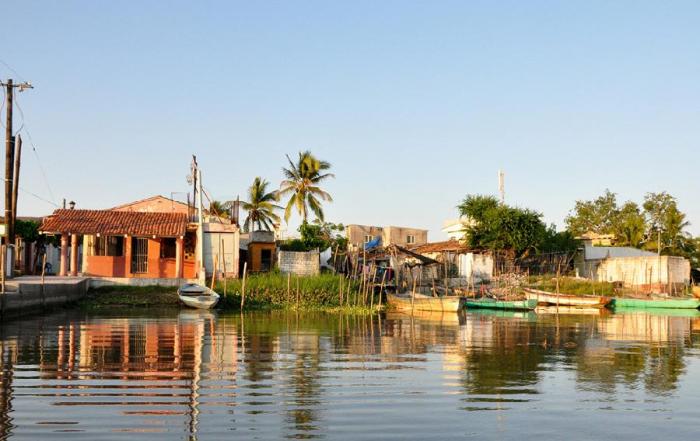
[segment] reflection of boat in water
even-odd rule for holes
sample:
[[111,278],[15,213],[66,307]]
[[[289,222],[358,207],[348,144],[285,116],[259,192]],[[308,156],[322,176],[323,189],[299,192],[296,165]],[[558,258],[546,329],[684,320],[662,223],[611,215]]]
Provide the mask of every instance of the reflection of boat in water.
[[637,315],[660,316],[677,317],[700,318],[700,310],[694,309],[685,309],[679,308],[675,309],[671,308],[635,308],[617,307],[613,310],[615,315]]
[[463,313],[458,313],[442,311],[430,311],[414,310],[412,314],[410,311],[388,311],[385,317],[389,320],[403,320],[412,318],[422,322],[439,325],[450,326],[458,326],[464,323],[465,318]]
[[602,308],[613,300],[609,297],[589,295],[577,295],[558,293],[553,293],[545,291],[527,288],[524,288],[527,299],[536,301],[541,305],[553,305],[575,307],[593,307]]
[[660,309],[698,309],[700,306],[700,299],[689,297],[678,298],[666,297],[653,297],[648,299],[630,298],[614,298],[609,306],[616,309],[621,308],[630,308],[645,309],[649,308]]
[[474,309],[468,309],[467,314],[470,316],[495,317],[506,318],[526,319],[528,321],[537,321],[537,315],[534,311],[528,310],[512,310],[496,309],[476,308]]
[[205,309],[213,308],[219,302],[219,295],[211,289],[201,285],[188,283],[182,286],[178,290],[178,297],[183,304],[192,308]]
[[490,298],[480,298],[478,299],[466,299],[466,303],[467,309],[474,308],[506,310],[534,310],[537,305],[537,300],[525,300],[503,301]]
[[552,306],[546,305],[548,306],[536,306],[535,312],[539,314],[551,314],[574,315],[589,315],[598,316],[611,313],[607,308],[589,307]]
[[462,308],[463,304],[463,299],[458,296],[450,296],[434,297],[422,294],[406,292],[407,293],[387,294],[387,302],[390,308],[398,310],[409,311],[433,311],[456,312]]
[[178,321],[182,322],[185,321],[194,321],[196,322],[204,320],[211,320],[217,318],[217,312],[203,309],[181,309],[178,314]]

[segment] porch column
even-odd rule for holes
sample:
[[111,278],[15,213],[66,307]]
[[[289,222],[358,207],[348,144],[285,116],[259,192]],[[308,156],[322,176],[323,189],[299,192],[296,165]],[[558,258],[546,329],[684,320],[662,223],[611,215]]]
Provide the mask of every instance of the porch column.
[[124,273],[125,277],[132,277],[131,271],[132,251],[131,242],[131,236],[125,234],[124,239],[124,248],[125,264]]
[[70,265],[70,276],[78,276],[78,238],[77,234],[71,234],[71,242]]
[[60,267],[59,276],[66,276],[68,272],[68,267],[67,269],[68,261],[68,249],[69,243],[67,234],[61,234],[61,238],[60,247],[61,247],[60,254]]
[[184,248],[183,246],[184,240],[181,236],[176,239],[176,276],[178,279],[183,277],[183,266]]

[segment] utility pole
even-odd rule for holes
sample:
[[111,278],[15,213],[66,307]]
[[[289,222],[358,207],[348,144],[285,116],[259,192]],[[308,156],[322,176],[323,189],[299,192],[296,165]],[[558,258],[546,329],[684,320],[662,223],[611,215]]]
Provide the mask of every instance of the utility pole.
[[12,203],[13,225],[13,232],[14,232],[16,220],[17,212],[17,206],[19,183],[20,171],[21,163],[22,141],[21,135],[18,134],[15,138],[15,155],[14,164],[13,187]]
[[5,242],[8,247],[14,242],[14,234],[12,222],[13,217],[12,208],[13,169],[14,157],[14,145],[12,121],[13,121],[13,98],[14,86],[12,78],[7,80],[6,87],[6,144],[5,167],[5,208],[4,212],[5,224]]
[[[4,211],[5,223],[5,242],[10,252],[10,259],[5,259],[5,264],[12,268],[14,264],[14,244],[15,236],[16,204],[15,175],[18,177],[19,173],[19,163],[15,165],[15,139],[13,133],[13,111],[14,89],[18,88],[20,92],[33,87],[30,82],[25,82],[14,84],[13,79],[8,79],[6,83],[0,82],[0,86],[4,86],[6,94],[6,144],[5,167],[5,207]],[[3,274],[6,268],[2,268]]]

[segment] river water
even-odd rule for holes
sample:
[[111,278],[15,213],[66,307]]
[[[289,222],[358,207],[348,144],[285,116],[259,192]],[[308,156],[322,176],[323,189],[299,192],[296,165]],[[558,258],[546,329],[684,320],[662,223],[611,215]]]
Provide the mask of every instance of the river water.
[[309,313],[259,312],[242,315],[178,310],[141,310],[100,314],[65,311],[0,324],[0,440],[75,439],[309,439],[487,439],[636,440],[651,439],[696,440],[700,435],[700,312],[677,313],[581,314],[472,312],[457,314],[408,316],[393,313],[372,317]]

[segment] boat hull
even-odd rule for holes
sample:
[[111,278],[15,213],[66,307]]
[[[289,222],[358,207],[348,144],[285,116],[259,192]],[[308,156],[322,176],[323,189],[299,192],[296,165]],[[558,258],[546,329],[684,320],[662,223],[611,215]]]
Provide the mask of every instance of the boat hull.
[[593,296],[550,293],[550,292],[526,288],[524,290],[528,300],[535,300],[541,305],[552,305],[589,308],[593,307],[598,308],[602,308],[611,302],[612,298],[601,296]]
[[457,296],[437,297],[432,297],[419,294],[415,294],[415,298],[412,301],[410,292],[403,294],[387,294],[387,302],[389,307],[396,310],[407,311],[415,310],[422,311],[458,312],[463,306],[463,299]]
[[503,301],[501,301],[490,299],[467,299],[465,302],[467,309],[473,308],[482,309],[518,310],[534,310],[537,305],[537,301],[533,300]]
[[693,298],[673,299],[642,299],[616,298],[609,304],[613,308],[628,308],[645,309],[649,308],[654,309],[698,309],[700,306],[700,299]]
[[220,296],[215,292],[207,287],[193,284],[185,284],[178,291],[178,298],[183,304],[189,307],[199,309],[211,309],[218,303]]

